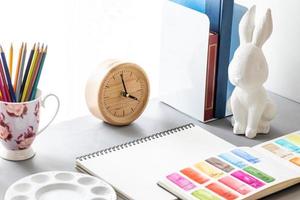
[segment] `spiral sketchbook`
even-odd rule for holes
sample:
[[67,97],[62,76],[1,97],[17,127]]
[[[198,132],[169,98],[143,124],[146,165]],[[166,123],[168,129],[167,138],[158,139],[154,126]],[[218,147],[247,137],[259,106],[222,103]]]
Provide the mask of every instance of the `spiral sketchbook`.
[[76,158],[76,168],[80,171],[96,176],[111,184],[120,196],[125,199],[148,200],[158,199],[169,200],[177,198],[157,185],[157,182],[168,172],[179,167],[216,153],[227,150],[235,146],[227,142],[199,127],[192,124],[188,124],[183,126],[169,130],[150,135],[150,136],[129,142],[80,157]]

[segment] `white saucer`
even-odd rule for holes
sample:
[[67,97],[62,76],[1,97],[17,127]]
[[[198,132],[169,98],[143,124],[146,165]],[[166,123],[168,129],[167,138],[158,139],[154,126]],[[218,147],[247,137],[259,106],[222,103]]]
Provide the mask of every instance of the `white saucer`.
[[79,173],[64,171],[50,171],[31,175],[21,179],[16,182],[10,186],[6,192],[4,200],[116,200],[117,198],[116,194],[112,187],[103,181],[97,178],[87,175]]

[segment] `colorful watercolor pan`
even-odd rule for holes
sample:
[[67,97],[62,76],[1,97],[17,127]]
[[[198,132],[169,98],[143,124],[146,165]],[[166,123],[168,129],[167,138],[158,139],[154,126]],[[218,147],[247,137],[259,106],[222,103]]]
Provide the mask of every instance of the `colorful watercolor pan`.
[[193,192],[192,191],[192,196],[193,196],[198,199],[201,200],[219,200],[221,199],[211,193],[203,189],[198,189],[200,190],[197,190]]
[[273,182],[275,180],[274,178],[259,170],[251,166],[247,166],[247,167],[243,169],[245,171],[254,176],[267,183]]
[[249,162],[250,163],[255,164],[259,162],[260,162],[259,158],[257,158],[253,156],[245,151],[240,149],[235,149],[231,151],[232,153],[241,158]]
[[168,179],[178,186],[179,187],[184,190],[188,191],[196,187],[193,183],[186,178],[177,173],[173,173],[169,175],[168,174],[167,179]]
[[239,168],[243,168],[247,166],[247,164],[243,161],[238,158],[232,154],[230,153],[223,153],[219,155],[219,157],[233,165]]
[[281,158],[285,159],[299,167],[300,167],[300,156],[298,156],[300,153],[300,134],[298,133],[294,133],[275,140],[262,146],[262,148],[263,148],[268,151]]
[[[195,199],[202,200],[217,200],[222,199],[231,200],[240,199],[244,196],[253,193],[257,190],[275,181],[275,178],[269,175],[263,171],[251,165],[261,162],[260,159],[243,149],[238,149],[238,148],[231,151],[220,154],[216,157],[211,157],[200,161],[193,166],[184,168],[180,171],[169,174],[166,178],[175,185],[190,196],[191,196]],[[294,159],[294,162],[299,162],[300,166],[300,157],[299,160]]]
[[295,144],[299,146],[300,146],[300,134],[288,134],[290,135],[286,136],[286,139]]
[[202,175],[195,170],[191,168],[186,168],[180,171],[180,172],[192,180],[200,184],[202,184],[206,183],[209,179],[207,178],[203,175]]
[[279,140],[275,140],[275,143],[279,145],[292,152],[299,153],[300,153],[300,147],[295,145],[292,143],[284,139],[277,139]]
[[219,178],[219,183],[220,182],[237,192],[243,195],[245,195],[251,192],[253,190],[250,187],[234,178],[231,176],[226,176],[224,177],[220,179]]
[[221,196],[227,200],[233,200],[238,198],[238,195],[237,195],[229,190],[229,189],[226,188],[226,186],[222,186],[221,184],[217,183],[213,182],[215,183],[211,183],[205,187],[217,194]]
[[290,158],[294,157],[293,153],[284,149],[273,143],[269,143],[262,146],[262,147],[268,151],[269,151],[279,157],[285,159],[292,159]]

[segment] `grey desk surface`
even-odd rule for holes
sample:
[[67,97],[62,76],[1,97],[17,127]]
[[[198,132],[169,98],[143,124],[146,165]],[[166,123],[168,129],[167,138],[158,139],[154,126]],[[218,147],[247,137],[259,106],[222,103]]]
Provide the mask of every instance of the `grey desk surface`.
[[[34,148],[37,153],[35,157],[29,160],[20,162],[12,162],[0,159],[0,196],[2,200],[6,190],[12,183],[21,178],[34,173],[52,170],[66,170],[75,171],[75,158],[78,156],[138,138],[143,137],[149,134],[176,127],[188,123],[192,122],[206,129],[216,135],[238,146],[253,146],[260,143],[293,131],[300,129],[300,104],[293,102],[281,97],[271,94],[272,98],[276,101],[279,109],[279,114],[272,124],[271,133],[268,135],[261,135],[254,139],[250,139],[232,134],[232,130],[228,119],[223,119],[214,121],[207,124],[203,124],[179,112],[156,100],[151,100],[143,115],[133,124],[125,127],[114,127],[103,123],[91,116],[82,117],[60,123],[53,126],[35,140]],[[272,195],[264,199],[283,199],[296,200],[300,199],[300,186],[299,184]]]

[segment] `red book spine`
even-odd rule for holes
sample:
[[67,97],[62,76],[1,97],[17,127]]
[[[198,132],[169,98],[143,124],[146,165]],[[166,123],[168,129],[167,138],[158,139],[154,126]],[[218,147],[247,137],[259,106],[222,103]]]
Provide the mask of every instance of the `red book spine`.
[[214,105],[215,87],[215,83],[217,60],[218,40],[218,34],[213,32],[210,32],[209,37],[208,55],[207,62],[207,70],[206,81],[205,98],[204,119],[204,121],[207,121],[214,118]]

